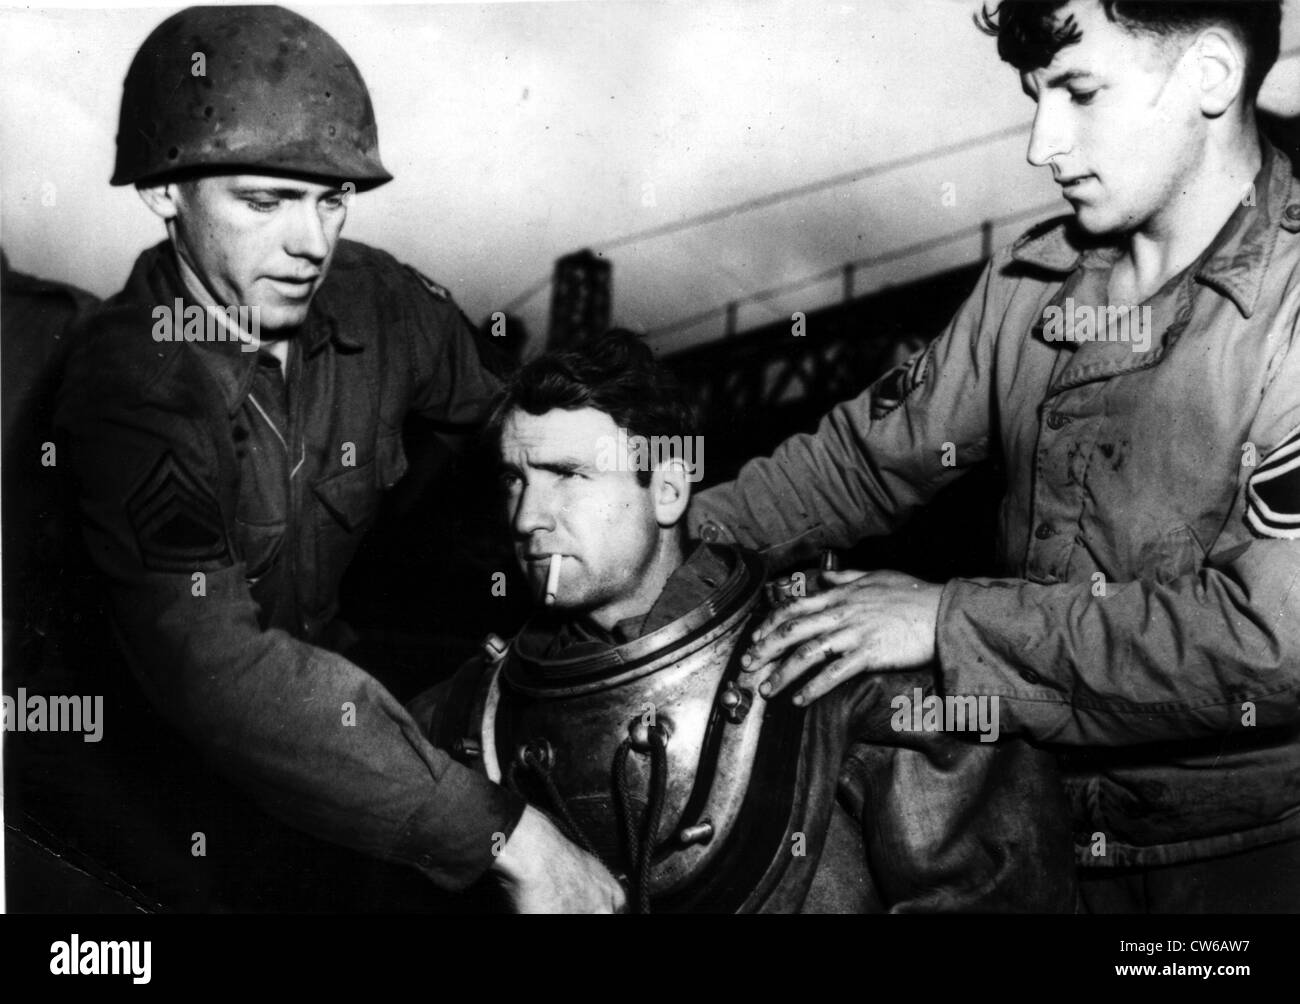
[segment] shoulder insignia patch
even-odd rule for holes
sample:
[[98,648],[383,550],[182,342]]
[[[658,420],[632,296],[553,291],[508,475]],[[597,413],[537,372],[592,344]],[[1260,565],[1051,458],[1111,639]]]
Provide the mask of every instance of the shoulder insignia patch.
[[1297,429],[1265,457],[1258,467],[1251,475],[1247,484],[1246,519],[1248,525],[1257,536],[1286,539],[1300,539],[1300,429]]
[[872,420],[882,419],[902,405],[909,395],[925,382],[934,345],[933,341],[925,347],[919,350],[903,363],[886,373],[872,385],[870,415]]
[[144,566],[154,571],[192,573],[229,567],[233,562],[219,506],[211,491],[186,470],[170,451],[163,455],[127,501],[128,516]]
[[409,271],[414,274],[436,299],[449,302],[452,298],[450,291],[446,288],[432,280],[417,269],[408,265]]

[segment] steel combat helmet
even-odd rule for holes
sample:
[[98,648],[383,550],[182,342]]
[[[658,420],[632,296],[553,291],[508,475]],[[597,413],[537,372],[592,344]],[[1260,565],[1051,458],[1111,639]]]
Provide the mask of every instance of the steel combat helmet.
[[376,122],[368,90],[355,64],[337,42],[316,24],[284,8],[272,6],[202,6],[188,8],[164,20],[145,40],[127,72],[120,115],[113,186],[159,180],[169,174],[200,169],[256,170],[262,173],[300,175],[354,183],[360,191],[392,180],[379,158]]

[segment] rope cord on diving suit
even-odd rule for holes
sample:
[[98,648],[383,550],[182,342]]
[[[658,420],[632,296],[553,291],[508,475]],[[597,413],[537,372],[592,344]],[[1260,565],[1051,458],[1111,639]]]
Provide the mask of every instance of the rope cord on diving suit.
[[667,732],[658,725],[651,725],[647,730],[651,763],[647,806],[639,835],[634,821],[626,771],[627,756],[633,747],[632,739],[624,739],[617,748],[612,761],[613,783],[626,844],[627,859],[630,863],[630,879],[622,875],[600,853],[574,817],[555,783],[552,773],[554,755],[549,748],[539,749],[532,742],[521,748],[519,757],[511,761],[508,777],[508,787],[523,796],[517,777],[519,770],[530,771],[538,777],[566,835],[599,861],[626,886],[630,880],[631,888],[626,890],[634,913],[650,915],[650,874],[655,835],[658,831],[664,806],[668,766],[666,752]]

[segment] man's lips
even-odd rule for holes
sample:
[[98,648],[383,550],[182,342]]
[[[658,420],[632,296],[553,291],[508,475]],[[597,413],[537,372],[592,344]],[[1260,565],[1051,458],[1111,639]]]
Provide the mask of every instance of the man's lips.
[[319,278],[319,273],[305,277],[285,277],[271,276],[267,277],[271,282],[287,292],[291,296],[304,296],[311,291],[313,286]]
[[1071,192],[1084,183],[1094,178],[1092,174],[1076,175],[1069,178],[1060,178],[1056,179],[1056,183],[1061,186],[1063,192]]

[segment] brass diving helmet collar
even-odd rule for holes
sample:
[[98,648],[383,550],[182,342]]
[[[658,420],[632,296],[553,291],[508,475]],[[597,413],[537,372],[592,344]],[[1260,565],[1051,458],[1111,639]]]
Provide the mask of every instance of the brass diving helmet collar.
[[477,702],[483,763],[488,776],[510,786],[553,815],[570,837],[606,862],[614,873],[632,876],[638,894],[659,909],[688,909],[705,902],[713,909],[736,909],[756,895],[782,854],[784,835],[796,801],[793,786],[803,714],[786,701],[757,701],[737,659],[749,631],[767,608],[763,598],[764,566],[758,555],[730,545],[710,545],[730,570],[707,600],[657,631],[612,648],[567,659],[541,657],[526,628],[487,674]]
[[597,653],[568,658],[549,658],[530,652],[528,643],[535,620],[526,625],[513,644],[502,670],[505,682],[521,693],[543,698],[582,693],[627,684],[682,659],[727,622],[750,611],[763,589],[764,563],[755,553],[726,545],[708,545],[730,565],[729,575],[709,599],[670,623],[646,635]]

